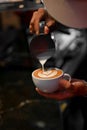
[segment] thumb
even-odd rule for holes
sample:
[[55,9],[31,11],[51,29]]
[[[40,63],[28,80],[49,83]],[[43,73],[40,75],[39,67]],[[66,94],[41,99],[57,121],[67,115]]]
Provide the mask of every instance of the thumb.
[[44,28],[44,33],[47,34],[51,31],[50,30],[48,26],[46,24]]
[[55,26],[55,20],[54,19],[50,17],[46,22],[46,24],[44,28],[44,33],[47,34],[53,30],[54,30]]
[[62,90],[70,88],[71,84],[71,82],[64,79],[61,79],[59,83],[59,89],[57,90]]

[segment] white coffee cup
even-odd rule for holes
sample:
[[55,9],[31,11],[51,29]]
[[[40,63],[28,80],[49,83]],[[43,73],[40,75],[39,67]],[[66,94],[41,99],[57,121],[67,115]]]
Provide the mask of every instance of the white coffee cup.
[[[63,72],[63,70],[57,68],[53,68],[48,70],[44,72],[43,71],[40,67],[39,69],[34,70],[32,73],[32,78],[34,85],[42,91],[46,93],[51,93],[57,90],[58,90],[59,84],[59,82],[61,78],[65,79],[69,81],[71,81],[71,76],[68,74]],[[39,70],[39,74],[38,72]]]

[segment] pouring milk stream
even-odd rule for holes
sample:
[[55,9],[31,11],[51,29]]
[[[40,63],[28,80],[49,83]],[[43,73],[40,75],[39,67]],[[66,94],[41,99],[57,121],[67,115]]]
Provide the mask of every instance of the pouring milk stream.
[[45,72],[45,70],[44,65],[49,58],[52,57],[52,49],[51,51],[45,52],[38,55],[37,57],[42,67],[43,72]]

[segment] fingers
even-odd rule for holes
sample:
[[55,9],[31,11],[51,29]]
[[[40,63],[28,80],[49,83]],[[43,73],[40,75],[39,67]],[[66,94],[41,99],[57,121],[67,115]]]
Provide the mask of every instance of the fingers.
[[31,19],[29,27],[30,33],[34,33],[39,34],[39,24],[40,20],[38,16],[38,12],[36,10],[33,14],[32,19]]
[[36,87],[36,91],[41,95],[47,98],[49,98],[57,100],[64,100],[70,98],[74,96],[74,93],[71,93],[68,91],[59,92],[59,91],[52,93],[45,93],[41,91],[37,88]]
[[50,32],[52,32],[55,28],[55,20],[51,17],[49,16],[46,20],[46,26],[44,28],[44,33],[47,34]]
[[44,20],[46,24],[46,26],[44,28],[44,33],[47,34],[49,33],[51,27],[55,24],[55,20],[49,15],[48,14],[46,10],[42,8],[39,9],[33,13],[33,15],[31,19],[29,27],[30,33],[36,33],[38,35],[40,32],[40,28],[39,24],[41,20]]
[[39,25],[40,21],[44,18],[42,17],[45,17],[46,11],[42,8],[39,9],[33,13],[33,15],[30,22],[29,28],[31,33],[34,33],[39,34],[39,28],[40,30]]
[[48,34],[50,31],[49,27],[46,25],[44,28],[44,34]]

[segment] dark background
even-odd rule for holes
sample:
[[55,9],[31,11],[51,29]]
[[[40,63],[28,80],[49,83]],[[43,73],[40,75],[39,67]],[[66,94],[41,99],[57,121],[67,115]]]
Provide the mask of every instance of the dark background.
[[[33,35],[29,33],[29,23],[33,13],[36,10],[40,7],[43,7],[42,3],[38,3],[35,1],[31,0],[27,0],[27,1],[20,2],[6,3],[0,3],[0,130],[37,130],[35,129],[42,130],[61,130],[66,128],[70,130],[74,129],[78,130],[78,127],[82,130],[83,128],[84,121],[82,116],[80,112],[77,113],[78,110],[77,105],[73,104],[77,107],[70,109],[74,111],[71,111],[68,107],[71,101],[71,99],[63,101],[56,101],[49,99],[47,99],[41,96],[35,91],[35,87],[32,81],[31,76],[32,71],[36,68],[40,66],[40,65],[37,60],[33,58],[30,52],[29,47],[29,42]],[[65,56],[61,58],[63,62],[61,63],[59,67],[63,69],[65,72],[69,73],[73,77],[87,80],[86,69],[87,71],[87,60],[86,41],[85,39],[80,48],[79,46],[79,51],[73,50],[73,52],[67,52]],[[49,60],[49,64],[53,63],[53,59]],[[20,4],[25,6],[23,8],[19,8]],[[76,101],[78,102],[78,98],[75,98],[75,101],[73,98],[73,102]],[[85,29],[85,37],[87,33]],[[36,125],[36,122],[39,123],[39,125]],[[81,126],[77,124],[80,122]],[[65,121],[64,123],[63,125],[63,121]],[[73,120],[78,119],[75,121]]]

